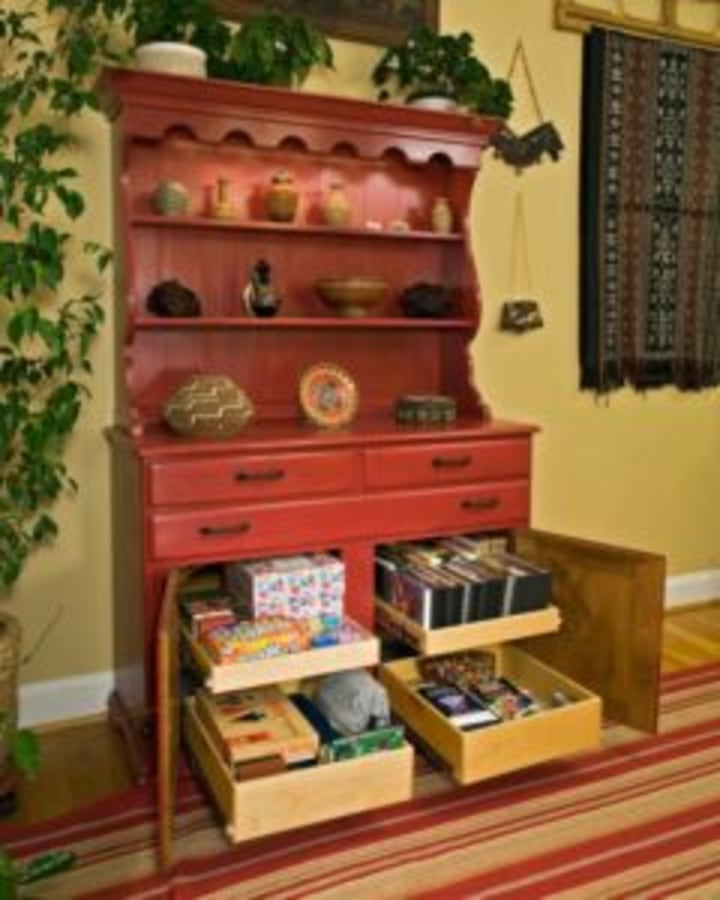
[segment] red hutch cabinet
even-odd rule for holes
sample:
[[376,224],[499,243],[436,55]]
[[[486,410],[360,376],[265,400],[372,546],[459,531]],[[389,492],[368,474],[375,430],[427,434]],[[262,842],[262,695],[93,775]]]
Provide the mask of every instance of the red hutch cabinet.
[[[485,530],[517,531],[529,525],[532,426],[497,421],[479,392],[470,346],[480,324],[481,301],[471,253],[468,204],[493,123],[474,117],[281,90],[118,70],[107,75],[106,97],[115,115],[117,167],[117,241],[125,273],[116,308],[120,343],[117,423],[112,432],[114,486],[116,707],[152,707],[156,696],[154,652],[162,599],[172,570],[206,563],[317,550],[338,552],[346,565],[346,612],[369,630],[374,624],[373,565],[375,546],[382,542]],[[521,550],[553,566],[557,606],[567,623],[554,638],[537,638],[533,652],[603,695],[609,710],[651,728],[656,712],[659,571],[656,558],[541,535],[517,536]],[[585,746],[598,738],[599,706],[590,692],[562,716],[519,735],[496,727],[491,754],[503,763],[483,768],[484,749],[424,721],[402,690],[403,668],[383,676],[396,707],[429,742],[436,738],[459,780],[467,781]],[[256,415],[237,437],[223,440],[181,438],[164,426],[161,413],[170,394],[194,372],[230,376],[252,399]],[[262,779],[263,792],[226,784],[219,764],[197,748],[218,787],[235,840],[288,826],[286,793],[338,796],[337,773]],[[317,428],[301,415],[297,386],[308,367],[323,362],[341,366],[358,386],[359,410],[351,425],[335,430]],[[361,318],[333,316],[317,294],[319,280],[353,276],[381,277],[389,286],[383,307]],[[321,807],[289,823],[300,824],[400,799],[409,792],[406,758],[392,776],[405,787],[395,796],[373,762],[358,760],[365,800]],[[403,394],[446,394],[457,400],[457,421],[427,428],[395,424],[394,403]],[[191,318],[158,318],[147,311],[146,298],[154,284],[176,277],[201,298],[202,315]],[[282,306],[274,318],[254,318],[244,310],[243,289],[260,258],[269,261]],[[407,318],[398,303],[403,290],[419,281],[444,285],[450,292],[451,312],[443,318]],[[559,629],[557,609],[546,618],[457,635],[453,646],[508,641]],[[293,222],[269,221],[264,202],[274,174],[289,172],[300,194]],[[180,215],[157,214],[152,197],[163,179],[182,182],[189,194],[188,208]],[[343,183],[352,215],[343,227],[324,225],[322,200],[337,179]],[[279,819],[254,828],[242,820],[241,807],[271,809],[277,783]],[[455,223],[448,233],[433,232],[431,212],[437,197],[448,197]],[[209,207],[219,179],[226,182],[235,216],[213,219]],[[586,643],[591,637],[599,654],[626,652],[633,659],[611,675]],[[619,602],[630,595],[644,579],[643,602]],[[433,649],[420,638],[420,652]]]

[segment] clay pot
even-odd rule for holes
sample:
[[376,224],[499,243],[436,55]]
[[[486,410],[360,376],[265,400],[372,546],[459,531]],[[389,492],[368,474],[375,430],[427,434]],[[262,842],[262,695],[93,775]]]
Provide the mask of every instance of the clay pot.
[[339,181],[332,182],[322,205],[323,216],[326,224],[333,227],[345,227],[349,222],[351,217],[352,209],[349,201],[345,193],[343,184]]
[[274,175],[266,197],[267,214],[270,220],[282,222],[292,222],[296,214],[299,197],[298,192],[294,185],[292,177],[288,172],[282,170]]

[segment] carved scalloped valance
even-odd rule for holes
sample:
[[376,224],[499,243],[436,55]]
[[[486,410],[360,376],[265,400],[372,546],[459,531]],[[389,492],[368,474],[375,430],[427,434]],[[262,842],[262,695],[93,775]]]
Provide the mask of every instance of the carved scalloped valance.
[[365,159],[377,159],[392,151],[400,153],[410,162],[421,164],[436,156],[446,157],[457,167],[476,167],[490,136],[499,126],[499,121],[458,113],[436,112],[408,107],[219,81],[194,79],[128,70],[107,71],[103,81],[106,104],[114,115],[123,117],[124,132],[127,136],[159,141],[178,127],[202,143],[215,144],[240,138],[260,148],[271,149],[290,141],[301,144],[308,152],[327,154],[340,150]]

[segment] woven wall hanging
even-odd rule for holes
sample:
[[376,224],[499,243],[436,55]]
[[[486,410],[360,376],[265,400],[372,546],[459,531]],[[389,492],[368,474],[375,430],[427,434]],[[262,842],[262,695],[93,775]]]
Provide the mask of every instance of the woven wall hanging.
[[518,64],[522,65],[535,114],[538,121],[538,125],[520,136],[506,122],[501,130],[490,140],[496,155],[515,168],[517,174],[521,174],[526,167],[540,163],[545,155],[549,156],[553,161],[557,161],[564,146],[557,128],[552,122],[544,120],[533,78],[530,69],[527,55],[522,40],[518,39],[511,61],[507,78],[508,82],[512,83]]

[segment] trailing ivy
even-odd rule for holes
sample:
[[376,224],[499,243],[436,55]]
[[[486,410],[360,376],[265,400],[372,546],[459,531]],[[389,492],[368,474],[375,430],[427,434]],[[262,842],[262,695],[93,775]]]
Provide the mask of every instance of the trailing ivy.
[[72,124],[84,112],[100,108],[93,80],[102,64],[120,60],[109,23],[124,25],[128,0],[46,0],[0,10],[0,589],[7,589],[18,579],[32,550],[58,533],[51,507],[63,492],[77,487],[62,458],[89,392],[87,380],[92,371],[90,351],[104,318],[99,292],[73,294],[66,284],[71,259],[74,270],[85,261],[100,277],[111,261],[109,250],[95,243],[78,244],[72,223],[84,213],[85,203],[77,171],[62,161],[73,144]]

